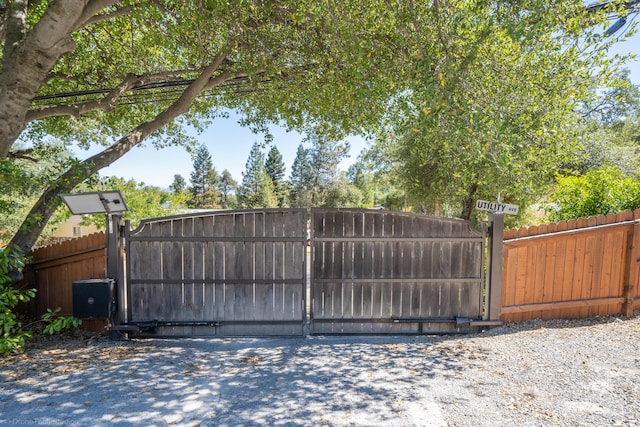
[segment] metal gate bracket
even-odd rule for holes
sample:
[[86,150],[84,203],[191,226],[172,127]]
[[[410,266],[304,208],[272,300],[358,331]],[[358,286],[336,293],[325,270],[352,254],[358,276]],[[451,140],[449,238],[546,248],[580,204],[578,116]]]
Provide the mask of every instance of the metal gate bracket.
[[460,317],[456,317],[455,321],[457,327],[466,326],[470,326],[472,321],[470,318]]

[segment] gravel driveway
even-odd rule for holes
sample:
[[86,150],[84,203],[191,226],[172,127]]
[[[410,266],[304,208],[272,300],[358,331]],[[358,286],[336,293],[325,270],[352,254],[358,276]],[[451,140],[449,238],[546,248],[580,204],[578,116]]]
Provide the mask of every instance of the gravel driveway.
[[482,334],[463,336],[355,337],[316,337],[293,339],[152,339],[112,342],[105,339],[65,339],[32,344],[26,353],[0,360],[0,425],[129,426],[238,426],[242,425],[375,426],[640,426],[640,317],[637,313],[632,319],[602,318],[579,321],[528,322],[509,324]]

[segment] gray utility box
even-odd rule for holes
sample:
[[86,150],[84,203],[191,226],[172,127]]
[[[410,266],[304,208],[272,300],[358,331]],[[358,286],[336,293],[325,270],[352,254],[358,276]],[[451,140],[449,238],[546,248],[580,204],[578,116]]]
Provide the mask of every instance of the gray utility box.
[[85,279],[73,282],[72,292],[73,302],[73,316],[77,318],[110,318],[116,309],[115,292],[115,279]]

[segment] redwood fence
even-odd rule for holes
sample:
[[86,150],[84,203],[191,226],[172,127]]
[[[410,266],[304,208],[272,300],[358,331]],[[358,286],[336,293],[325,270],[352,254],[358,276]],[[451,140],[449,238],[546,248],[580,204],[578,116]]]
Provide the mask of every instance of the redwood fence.
[[[640,210],[600,216],[505,231],[504,238],[502,277],[501,319],[505,322],[532,319],[584,318],[601,315],[617,315],[630,316],[635,309],[640,309],[639,263],[640,259]],[[62,314],[72,314],[72,282],[76,280],[105,277],[106,261],[106,238],[104,233],[97,233],[89,236],[38,249],[31,253],[32,261],[26,273],[27,286],[37,289],[37,297],[28,307],[31,313],[43,313],[48,308],[62,307]],[[91,329],[102,327],[85,321]]]
[[[73,314],[72,287],[73,281],[91,278],[104,278],[106,271],[106,237],[104,231],[76,239],[70,240],[37,249],[30,253],[31,262],[25,273],[25,282],[23,287],[37,289],[36,297],[27,304],[26,311],[31,314],[41,314],[46,312],[48,307],[54,309],[60,306],[62,315],[69,315]],[[105,320],[84,319],[83,328],[99,331],[105,324]]]
[[565,318],[583,318],[602,315],[619,315],[630,316],[634,309],[640,308],[640,290],[638,286],[638,263],[640,259],[640,210],[636,210],[550,224],[507,231],[504,235],[501,319],[505,322],[538,318],[546,319]]

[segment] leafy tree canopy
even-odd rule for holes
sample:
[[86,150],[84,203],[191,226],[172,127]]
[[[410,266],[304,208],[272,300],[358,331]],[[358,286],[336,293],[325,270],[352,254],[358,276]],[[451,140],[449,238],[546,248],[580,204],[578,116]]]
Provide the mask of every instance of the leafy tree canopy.
[[224,209],[229,209],[234,207],[235,199],[234,194],[238,187],[238,184],[235,180],[230,172],[226,169],[224,169],[221,175],[217,185],[217,189],[221,195],[221,207]]
[[[134,180],[126,180],[122,178],[114,177],[101,178],[99,182],[88,189],[90,191],[119,190],[129,210],[122,214],[124,220],[131,220],[131,226],[135,227],[144,219],[161,217],[178,213],[181,207],[185,205],[188,195],[183,193],[171,193],[154,186],[145,185],[144,183],[139,183]],[[87,216],[87,222],[92,223],[103,229],[106,227],[106,216],[102,214]]]
[[581,2],[554,1],[541,3],[527,2],[526,12],[522,10],[521,3],[499,2],[489,9],[475,4],[475,14],[442,13],[431,16],[440,43],[430,44],[421,68],[415,69],[423,77],[413,79],[412,90],[403,93],[390,109],[388,125],[377,139],[377,152],[399,178],[413,206],[426,205],[432,212],[443,206],[452,206],[454,210],[446,213],[467,219],[471,217],[473,202],[480,198],[497,199],[524,205],[537,197],[576,152],[576,124],[580,118],[578,110],[581,101],[592,97],[594,87],[608,84],[620,63],[618,58],[608,60],[604,54],[613,40],[598,34],[599,26],[586,26],[584,16],[579,10]]
[[0,8],[0,158],[14,156],[19,138],[32,144],[52,135],[67,143],[104,144],[105,150],[58,175],[34,206],[11,242],[24,253],[29,249],[60,202],[58,194],[72,191],[77,185],[146,139],[158,146],[190,142],[182,125],[187,123],[201,129],[226,108],[240,110],[246,124],[263,131],[270,122],[335,141],[347,134],[372,132],[382,123],[400,139],[393,158],[412,160],[403,166],[411,192],[422,198],[421,187],[436,198],[469,197],[469,193],[490,194],[512,182],[517,184],[511,194],[527,194],[537,181],[515,172],[520,167],[524,172],[543,157],[539,175],[548,176],[561,148],[570,142],[567,129],[572,100],[581,98],[588,89],[611,70],[603,58],[606,39],[595,37],[595,25],[584,30],[587,19],[581,0],[567,0],[514,2],[474,0],[462,2],[445,2],[296,0],[219,2],[204,0],[62,0],[38,2],[15,0]]

